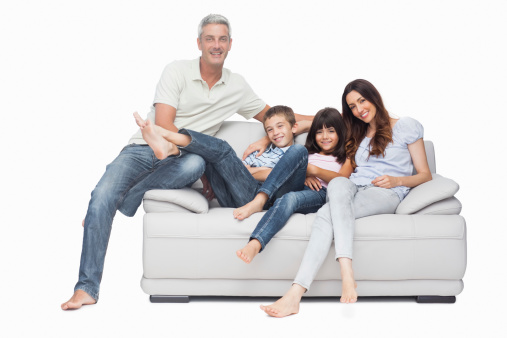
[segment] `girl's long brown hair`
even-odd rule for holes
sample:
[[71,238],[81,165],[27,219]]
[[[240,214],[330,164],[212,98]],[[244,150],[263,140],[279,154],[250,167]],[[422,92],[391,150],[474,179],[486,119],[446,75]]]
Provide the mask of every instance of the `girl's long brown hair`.
[[352,91],[356,91],[366,100],[375,106],[376,110],[375,120],[376,128],[375,134],[370,142],[371,148],[369,155],[378,156],[384,156],[387,145],[392,142],[392,130],[388,111],[385,109],[381,95],[375,87],[368,81],[362,79],[358,79],[351,82],[346,86],[342,96],[342,103],[343,119],[347,128],[347,140],[345,146],[348,158],[350,158],[353,169],[357,166],[355,160],[355,155],[360,144],[366,135],[368,124],[363,122],[354,116],[346,100],[346,96]]

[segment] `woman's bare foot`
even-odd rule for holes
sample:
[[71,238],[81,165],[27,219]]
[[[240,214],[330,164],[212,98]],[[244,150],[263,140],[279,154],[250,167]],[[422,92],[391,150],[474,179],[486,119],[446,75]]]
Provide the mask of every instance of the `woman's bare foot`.
[[340,300],[340,302],[349,304],[350,303],[355,303],[357,300],[357,291],[356,293],[357,283],[353,280],[355,279],[343,279],[342,282],[342,294]]
[[140,127],[143,138],[148,144],[152,149],[155,155],[159,160],[163,160],[169,156],[179,154],[179,149],[172,143],[166,140],[162,135],[158,133],[153,124],[149,119],[145,121],[135,112],[134,115],[136,122]]
[[239,258],[243,260],[247,264],[251,262],[255,256],[259,253],[262,247],[260,242],[256,239],[252,239],[243,249],[237,251],[236,253]]
[[259,192],[252,201],[241,207],[234,210],[233,213],[234,218],[239,220],[243,220],[255,213],[262,211],[264,206],[268,199],[268,195],[262,192]]
[[61,305],[62,310],[78,309],[83,305],[91,305],[96,303],[96,300],[89,295],[89,294],[82,290],[76,290],[72,297],[66,302]]
[[299,306],[302,296],[306,290],[306,289],[301,286],[297,284],[293,284],[287,293],[273,304],[266,306],[261,305],[260,308],[270,316],[280,318],[294,314],[297,314],[299,311]]
[[338,259],[340,266],[342,278],[342,294],[339,302],[346,303],[355,303],[357,300],[357,291],[356,293],[357,283],[355,282],[352,265],[352,261],[350,258],[342,257]]

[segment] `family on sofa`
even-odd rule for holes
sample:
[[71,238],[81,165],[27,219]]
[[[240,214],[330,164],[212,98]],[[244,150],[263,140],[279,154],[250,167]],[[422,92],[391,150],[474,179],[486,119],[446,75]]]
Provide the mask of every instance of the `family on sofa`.
[[[173,62],[166,67],[158,84],[152,108],[146,120],[135,114],[140,130],[110,165],[94,190],[83,225],[84,233],[79,279],[71,299],[61,306],[65,310],[97,303],[105,256],[114,215],[117,210],[132,217],[141,203],[145,192],[152,189],[179,189],[190,185],[200,178],[203,182],[203,193],[209,199],[217,198],[220,206],[235,208],[231,216],[242,221],[258,211],[267,210],[244,247],[235,252],[238,258],[248,264],[264,250],[272,237],[281,230],[293,213],[317,213],[308,246],[294,281],[285,295],[273,304],[261,307],[269,316],[280,317],[298,313],[300,300],[311,284],[325,259],[334,238],[336,259],[339,263],[342,279],[341,303],[353,303],[358,299],[352,265],[352,248],[355,219],[378,214],[393,214],[411,188],[432,179],[425,153],[422,124],[408,117],[397,119],[390,117],[376,88],[367,80],[354,80],[347,85],[342,96],[342,115],[335,108],[324,108],[314,116],[297,115],[287,106],[270,107],[258,98],[242,77],[222,67],[232,43],[230,24],[224,16],[211,14],[203,19],[199,25],[197,43],[202,56],[195,60]],[[242,162],[228,143],[214,137],[223,121],[235,113],[262,121],[267,136],[247,148]],[[294,135],[309,132],[305,146],[294,144]]]

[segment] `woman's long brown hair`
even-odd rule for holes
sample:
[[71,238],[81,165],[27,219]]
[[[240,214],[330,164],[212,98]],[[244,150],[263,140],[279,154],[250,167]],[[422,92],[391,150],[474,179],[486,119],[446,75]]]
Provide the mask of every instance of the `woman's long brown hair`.
[[368,81],[362,79],[358,79],[351,82],[346,86],[342,96],[342,105],[343,117],[347,130],[347,137],[346,146],[347,157],[350,158],[353,169],[357,166],[355,160],[355,155],[360,144],[367,132],[368,124],[363,122],[354,116],[346,100],[346,96],[352,91],[356,91],[366,100],[375,106],[376,110],[375,120],[376,130],[374,135],[370,142],[371,148],[369,155],[378,156],[384,156],[387,145],[392,142],[392,128],[388,111],[385,109],[381,95],[375,87]]

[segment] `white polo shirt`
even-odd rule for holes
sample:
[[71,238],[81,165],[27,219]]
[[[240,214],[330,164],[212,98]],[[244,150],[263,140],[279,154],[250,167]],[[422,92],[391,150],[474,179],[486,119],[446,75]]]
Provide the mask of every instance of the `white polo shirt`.
[[[178,129],[185,128],[200,132],[212,136],[216,134],[224,120],[237,113],[249,120],[263,110],[266,105],[254,92],[242,76],[223,67],[221,79],[210,89],[205,81],[201,77],[199,65],[200,58],[193,60],[174,61],[165,67],[156,89],[155,99],[147,118],[155,123],[155,103],[168,104],[176,109],[175,125]],[[146,144],[140,130],[130,138],[129,143]]]

